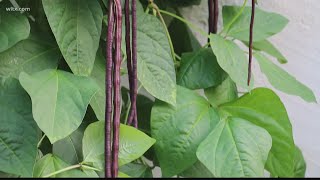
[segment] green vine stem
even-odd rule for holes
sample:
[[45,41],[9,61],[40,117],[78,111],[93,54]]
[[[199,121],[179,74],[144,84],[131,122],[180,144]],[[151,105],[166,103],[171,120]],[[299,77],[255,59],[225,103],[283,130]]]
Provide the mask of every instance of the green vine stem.
[[169,43],[170,47],[173,60],[176,65],[177,62],[176,61],[174,48],[173,45],[171,37],[169,31],[163,18],[161,14],[161,12],[157,5],[153,2],[153,0],[148,1],[150,2],[150,6],[155,10],[158,15],[165,30]]
[[46,178],[51,177],[58,174],[68,171],[74,169],[80,168],[81,166],[81,164],[75,164],[77,165],[73,165],[60,170],[54,172],[44,176],[42,177]]

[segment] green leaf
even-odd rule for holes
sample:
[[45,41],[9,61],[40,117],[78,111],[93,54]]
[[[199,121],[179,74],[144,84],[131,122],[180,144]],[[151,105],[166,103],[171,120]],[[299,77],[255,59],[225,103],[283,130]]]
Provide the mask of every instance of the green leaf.
[[[99,166],[103,164],[102,159],[104,159],[104,138],[105,140],[104,131],[104,123],[103,121],[99,121],[89,125],[85,131],[84,134],[82,142],[83,146],[83,161],[86,162],[96,163],[100,165]],[[103,167],[99,167],[97,168],[101,168]]]
[[137,27],[138,55],[138,78],[141,83],[146,90],[152,95],[158,99],[169,103],[175,106],[176,100],[176,78],[174,66],[169,44],[168,39],[165,33],[163,26],[159,20],[154,16],[142,13],[139,17],[137,23]]
[[294,165],[294,177],[299,178],[303,178],[305,177],[306,169],[306,163],[304,159],[303,155],[301,151],[298,147],[295,148]]
[[[191,52],[197,50],[201,48],[201,46],[199,42],[196,38],[192,32],[186,24],[182,22],[177,19],[173,19],[168,28],[168,29],[170,33],[171,39],[174,46],[175,54],[176,52],[179,56],[180,55],[185,52]],[[181,16],[180,12],[179,14],[178,12],[177,15]]]
[[177,86],[177,103],[175,107],[163,102],[157,100],[152,110],[151,119],[151,131],[152,137],[156,139],[155,149],[157,157],[160,163],[163,177],[171,177],[182,172],[191,166],[197,161],[196,154],[196,149],[201,142],[209,133],[213,128],[219,119],[218,115],[215,111],[205,99],[196,93],[192,91],[179,86]]
[[[264,41],[253,42],[253,47],[254,49],[259,51],[263,51],[268,54],[276,58],[280,63],[284,64],[288,62],[287,60],[282,54],[272,43],[267,40],[262,40]],[[248,42],[244,42],[245,43],[248,47]]]
[[131,177],[137,178],[140,177],[144,177],[148,176],[148,173],[149,175],[151,170],[147,165],[135,163],[130,163],[120,167],[119,169],[120,171],[125,173],[126,174]]
[[[288,23],[288,19],[279,14],[267,12],[260,9],[256,7],[255,14],[255,19],[253,35],[253,41],[261,41],[282,31]],[[229,37],[230,36],[243,41],[249,41],[249,31],[251,15],[251,7],[246,7],[238,19],[234,22],[227,33]],[[236,14],[240,11],[241,7],[239,6],[223,6],[223,20],[224,26],[230,23]]]
[[76,76],[70,73],[58,70],[51,70],[49,69],[30,75],[23,72],[20,75],[20,83],[28,93],[32,100],[32,109],[34,118],[40,128],[47,136],[50,140],[51,144],[68,136],[79,127],[85,114],[88,105],[91,99],[98,89],[97,85],[89,78]]
[[[142,132],[132,127],[121,124],[120,127],[120,132],[119,139],[120,137],[119,148],[119,166],[124,165],[142,156],[155,142],[155,140],[149,137]],[[83,150],[84,162],[90,162],[98,164],[101,169],[104,162],[104,121],[99,121],[89,125],[84,134],[83,141]]]
[[231,79],[238,85],[244,88],[249,89],[247,85],[248,63],[248,61],[243,51],[232,41],[225,39],[224,38],[220,36],[215,34],[211,34],[210,37],[210,44],[219,64],[224,71],[228,73]]
[[43,0],[43,6],[48,20],[57,42],[63,55],[74,74],[79,75],[88,76],[92,71],[99,43],[101,32],[103,13],[99,3],[97,0],[67,0],[69,1],[61,0]]
[[20,175],[24,177],[32,177],[32,170],[37,154],[37,144],[39,139],[37,126],[33,119],[30,99],[28,95],[23,89],[17,80],[12,78],[5,79],[0,77],[0,140],[0,171],[12,174]]
[[267,77],[272,86],[279,90],[288,94],[295,95],[300,97],[306,101],[309,102],[316,102],[316,98],[314,94],[311,89],[310,89],[306,86],[298,81],[292,76],[269,60],[262,54],[258,52],[257,51],[254,55],[259,64],[262,71]]
[[211,49],[207,48],[203,48],[195,52],[187,53],[183,53],[181,61],[180,70],[177,76],[177,83],[180,85],[190,89],[200,89],[207,88],[213,86],[219,85],[225,78],[225,72],[221,68],[218,63],[216,58]]
[[[68,167],[71,166],[56,156],[52,154],[47,154],[47,155],[43,157],[36,163],[34,168],[33,177],[37,178],[42,177],[44,177],[50,174]],[[79,177],[77,178],[84,177],[88,177],[87,174],[78,169],[72,169],[49,177],[60,178],[67,178],[74,177],[72,178]]]
[[5,77],[13,77],[18,79],[21,72],[32,73],[38,72],[47,69],[53,69],[58,67],[58,61],[61,56],[60,52],[58,48],[55,44],[51,42],[47,42],[43,40],[43,36],[35,35],[37,34],[32,34],[29,38],[18,43],[14,46],[8,50],[0,54],[0,76]]
[[105,104],[106,100],[105,93],[105,79],[106,69],[105,67],[106,61],[103,55],[101,50],[98,50],[95,61],[93,70],[90,76],[90,78],[94,80],[99,87],[99,88],[98,92],[94,95],[90,103],[90,104],[96,115],[98,119],[98,120],[103,121],[105,120]]
[[200,161],[198,161],[189,168],[180,174],[182,177],[189,178],[213,178],[214,176],[207,168],[207,167],[203,165]]
[[131,162],[137,159],[143,155],[156,141],[155,139],[151,138],[144,133],[130,126],[128,126],[121,124],[120,127],[120,133],[119,154],[119,166],[121,166]]
[[124,173],[119,171],[118,174],[118,178],[130,178],[130,176]]
[[208,88],[204,90],[205,95],[208,99],[210,103],[214,106],[218,106],[225,103],[230,102],[238,98],[238,93],[236,85],[231,79],[230,77],[227,77],[220,85]]
[[197,152],[197,158],[217,177],[264,177],[264,167],[273,141],[267,131],[245,120],[237,118],[227,118],[229,119],[221,120],[217,126],[199,146]]
[[30,25],[28,20],[26,16],[25,16],[19,12],[13,12],[5,10],[4,8],[6,8],[5,5],[4,6],[0,8],[0,53],[10,48],[20,41],[25,39],[29,36],[30,30]]
[[273,176],[286,177],[293,177],[293,172],[294,154],[295,149],[292,132],[292,127],[290,122],[285,108],[279,97],[271,90],[264,88],[257,88],[246,94],[237,100],[233,102],[225,104],[220,107],[220,111],[225,111],[231,114],[232,116],[241,118],[251,122],[252,123],[265,129],[268,131],[272,138],[272,147],[267,161],[266,168]]

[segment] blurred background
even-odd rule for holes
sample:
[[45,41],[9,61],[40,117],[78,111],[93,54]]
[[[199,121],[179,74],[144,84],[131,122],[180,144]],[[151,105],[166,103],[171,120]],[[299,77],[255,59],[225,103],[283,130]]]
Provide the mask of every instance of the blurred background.
[[[280,66],[314,91],[317,98],[318,103],[320,103],[320,31],[320,5],[319,0],[259,0],[257,7],[271,12],[280,13],[291,21],[283,31],[270,39],[273,43],[283,54],[287,58],[288,63]],[[301,148],[307,164],[307,168],[306,177],[320,177],[320,104],[308,103],[298,97],[287,95],[279,91],[275,90],[285,105],[287,109],[293,128],[295,143]],[[208,15],[207,0],[202,0],[201,5],[181,9],[182,15],[203,29],[207,29],[207,19]],[[254,66],[255,84],[256,87],[264,86],[273,89],[265,77],[260,71],[259,67],[256,62]],[[220,12],[223,5],[241,5],[244,0],[220,0]],[[195,32],[194,33],[203,46],[208,40]],[[220,30],[222,23],[221,14],[220,16]],[[274,63],[278,63],[275,59]]]

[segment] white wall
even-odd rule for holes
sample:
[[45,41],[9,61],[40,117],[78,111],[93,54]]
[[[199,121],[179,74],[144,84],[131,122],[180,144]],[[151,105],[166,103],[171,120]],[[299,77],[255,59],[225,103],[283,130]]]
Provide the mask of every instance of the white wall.
[[[270,11],[280,13],[291,20],[285,30],[270,39],[281,51],[289,61],[287,64],[280,66],[313,90],[319,103],[320,103],[320,5],[319,0],[259,0],[258,7]],[[302,150],[307,162],[307,177],[320,177],[320,104],[313,104],[305,102],[299,98],[276,91],[286,106],[289,116],[293,125],[294,137],[296,143]],[[182,9],[184,17],[192,21],[203,29],[207,30],[207,0],[203,0],[200,7],[196,6]],[[257,86],[264,86],[272,88],[264,76],[260,72],[255,63],[255,77]],[[224,4],[241,4],[244,0],[219,0]],[[204,44],[208,41],[200,35],[195,33],[199,40]]]

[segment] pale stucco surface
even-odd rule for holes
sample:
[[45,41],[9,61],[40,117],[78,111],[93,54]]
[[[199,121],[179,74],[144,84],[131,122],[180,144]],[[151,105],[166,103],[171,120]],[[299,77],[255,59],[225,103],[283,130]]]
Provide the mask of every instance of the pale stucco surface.
[[[268,11],[280,13],[290,20],[288,26],[279,34],[270,39],[281,51],[287,58],[289,62],[281,67],[283,68],[313,90],[319,103],[320,101],[320,13],[320,5],[319,0],[259,0],[259,7]],[[320,104],[308,103],[302,100],[298,97],[292,96],[276,91],[284,103],[286,107],[293,126],[294,136],[295,142],[302,150],[307,162],[307,177],[320,177]],[[207,29],[207,1],[203,0],[201,5],[182,9],[183,15],[201,28]],[[264,86],[272,88],[264,76],[260,72],[259,68],[255,65],[255,72],[256,86]],[[223,4],[241,4],[244,0],[218,0]],[[195,33],[200,41],[205,44],[207,39]],[[222,20],[220,18],[220,25]]]

